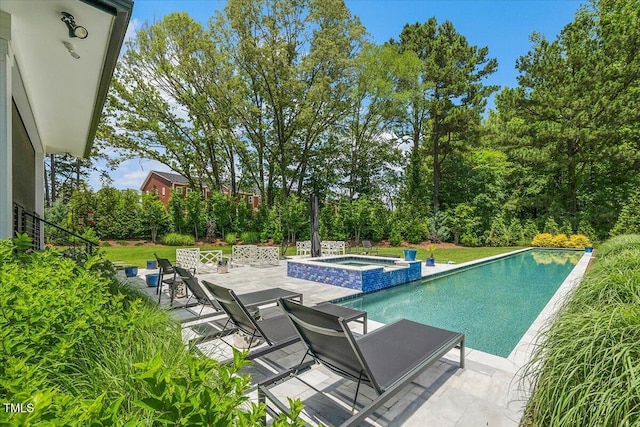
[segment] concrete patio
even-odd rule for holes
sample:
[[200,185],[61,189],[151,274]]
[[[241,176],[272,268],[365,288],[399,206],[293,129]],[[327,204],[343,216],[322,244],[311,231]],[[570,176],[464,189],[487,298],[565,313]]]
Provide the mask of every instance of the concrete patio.
[[[376,411],[363,425],[388,426],[518,426],[525,406],[528,393],[526,382],[521,381],[522,368],[530,358],[535,345],[536,336],[558,309],[565,296],[579,283],[588,265],[591,254],[586,252],[573,270],[508,357],[503,358],[469,348],[466,349],[466,369],[459,369],[459,350],[453,350],[427,370],[401,392]],[[302,417],[311,424],[336,425],[349,418],[351,401],[355,393],[355,383],[341,378],[318,364],[308,371],[271,389],[285,403],[286,397],[300,398],[305,407]],[[286,273],[286,261],[281,261],[280,266],[257,268],[247,266],[232,268],[227,274],[199,273],[197,277],[235,290],[239,294],[275,287],[303,293],[305,306],[356,294],[354,290],[288,277]],[[245,372],[251,374],[253,384],[299,363],[304,353],[302,344],[297,343],[256,360]],[[228,345],[218,339],[201,344],[198,348],[205,354],[218,360],[229,358],[232,353]],[[195,314],[187,309],[174,309],[169,312],[183,322],[183,336],[188,340],[192,335],[191,326],[200,322],[184,322]],[[434,267],[422,267],[424,277],[472,265],[487,259],[463,264],[438,264]],[[137,285],[157,301],[155,288],[147,288],[142,280],[148,271],[140,269],[138,277],[126,279]],[[358,399],[358,408],[367,405],[375,395],[372,389],[362,386]],[[379,327],[379,323],[369,320],[369,332]],[[166,293],[162,298],[162,306],[168,306],[169,297]],[[250,392],[251,400],[257,400],[257,391]],[[183,304],[186,298],[180,298],[174,304]],[[353,330],[361,333],[361,325],[356,325]],[[201,307],[191,308],[199,313]],[[210,313],[206,307],[202,314]]]

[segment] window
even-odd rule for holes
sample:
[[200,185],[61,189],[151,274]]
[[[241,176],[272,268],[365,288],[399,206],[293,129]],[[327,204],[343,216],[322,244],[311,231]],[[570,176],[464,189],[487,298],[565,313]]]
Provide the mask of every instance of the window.
[[166,194],[166,187],[162,187],[162,190],[161,191],[163,196],[167,195]]
[[188,194],[193,190],[191,188],[187,188],[186,191],[187,195]]
[[175,190],[177,193],[178,194],[182,194],[183,192],[183,188],[181,187],[176,187]]
[[249,204],[253,206],[253,196],[249,196],[248,198]]

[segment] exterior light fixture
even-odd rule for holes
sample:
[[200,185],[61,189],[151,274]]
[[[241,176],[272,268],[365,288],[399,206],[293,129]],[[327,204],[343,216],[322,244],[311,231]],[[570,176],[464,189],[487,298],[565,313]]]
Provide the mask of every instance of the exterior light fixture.
[[82,26],[76,25],[74,16],[66,12],[61,12],[62,16],[61,20],[67,25],[69,32],[69,37],[74,38],[84,39],[88,37],[88,32],[86,28]]

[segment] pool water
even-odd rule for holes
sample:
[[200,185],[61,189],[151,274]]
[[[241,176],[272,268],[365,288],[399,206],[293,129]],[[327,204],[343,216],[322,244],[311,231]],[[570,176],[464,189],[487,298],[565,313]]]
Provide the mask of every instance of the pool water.
[[516,254],[438,278],[418,281],[345,300],[338,303],[344,306],[367,311],[369,318],[386,324],[403,317],[426,324],[465,333],[467,347],[476,349],[506,358],[580,259],[583,253],[575,251],[532,250]]

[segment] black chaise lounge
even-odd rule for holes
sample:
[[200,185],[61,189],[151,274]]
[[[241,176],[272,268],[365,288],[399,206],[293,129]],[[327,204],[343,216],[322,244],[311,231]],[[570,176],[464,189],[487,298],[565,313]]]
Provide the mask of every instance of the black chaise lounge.
[[[200,284],[198,280],[190,271],[180,267],[175,267],[178,275],[191,294],[184,307],[202,306],[195,319],[188,319],[184,321],[190,321],[223,314],[225,312],[219,303],[208,295]],[[248,307],[248,311],[254,312],[260,306],[272,303],[276,303],[279,298],[290,299],[295,299],[301,302],[303,297],[301,293],[290,291],[280,288],[271,288],[265,290],[241,294],[237,296],[244,307]],[[201,316],[205,306],[210,307],[215,311],[209,315]],[[193,298],[197,301],[192,304],[188,302]],[[202,284],[214,286],[203,280]]]
[[[342,318],[288,301],[281,300],[279,303],[287,315],[307,348],[305,356],[309,355],[332,371],[339,375],[357,382],[356,392],[353,400],[352,415],[342,426],[359,425],[381,405],[407,385],[427,368],[455,347],[460,347],[460,368],[464,368],[465,359],[464,338],[463,334],[429,326],[403,319],[387,325],[373,332],[356,338]],[[282,412],[288,412],[287,408],[269,391],[269,386],[287,378],[298,369],[294,367],[259,384],[259,399],[263,404],[267,398]],[[366,384],[374,389],[378,397],[353,415],[361,383]],[[277,412],[268,407],[269,413],[275,416]]]
[[[298,335],[285,314],[266,319],[256,319],[255,313],[249,312],[245,301],[232,290],[203,280],[203,283],[227,315],[228,319],[227,323],[231,323],[239,330],[250,337],[248,345],[249,349],[259,339],[263,339],[268,346],[253,351],[248,355],[248,359],[256,358],[299,341]],[[222,330],[228,330],[227,324]],[[285,301],[281,297],[279,301]],[[275,297],[274,302],[279,299]]]

